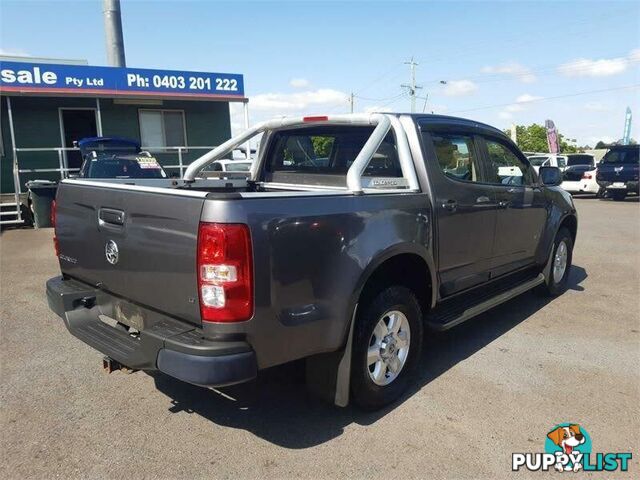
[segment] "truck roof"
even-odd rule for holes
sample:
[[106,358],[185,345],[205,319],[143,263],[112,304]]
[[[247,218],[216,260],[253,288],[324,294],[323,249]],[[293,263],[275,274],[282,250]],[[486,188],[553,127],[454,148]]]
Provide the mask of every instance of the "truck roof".
[[414,120],[425,119],[433,122],[442,123],[449,123],[457,125],[463,125],[490,130],[494,132],[508,137],[502,130],[487,124],[466,118],[439,114],[417,113],[407,113],[385,112],[374,112],[398,117],[403,116],[411,116]]

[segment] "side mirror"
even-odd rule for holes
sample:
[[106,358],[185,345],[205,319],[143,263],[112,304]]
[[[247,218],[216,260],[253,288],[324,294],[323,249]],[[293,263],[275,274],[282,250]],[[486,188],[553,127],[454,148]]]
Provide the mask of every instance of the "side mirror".
[[541,181],[544,185],[549,186],[559,186],[562,182],[562,177],[561,170],[557,167],[545,166],[541,166],[538,173]]

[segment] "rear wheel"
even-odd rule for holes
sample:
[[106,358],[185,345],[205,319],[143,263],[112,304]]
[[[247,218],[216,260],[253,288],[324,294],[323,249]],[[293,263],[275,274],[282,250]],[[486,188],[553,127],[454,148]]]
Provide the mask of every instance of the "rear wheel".
[[556,235],[552,255],[550,272],[546,281],[541,287],[541,291],[545,294],[551,296],[556,296],[562,294],[567,290],[569,273],[572,263],[573,240],[569,230],[565,228],[561,228]]
[[406,287],[393,286],[385,289],[361,306],[354,332],[351,372],[351,390],[354,403],[364,409],[372,410],[380,408],[398,399],[408,387],[420,357],[422,347],[423,329],[421,308],[415,294]]
[[622,201],[626,198],[627,192],[625,191],[614,191],[609,193],[609,194],[614,201]]

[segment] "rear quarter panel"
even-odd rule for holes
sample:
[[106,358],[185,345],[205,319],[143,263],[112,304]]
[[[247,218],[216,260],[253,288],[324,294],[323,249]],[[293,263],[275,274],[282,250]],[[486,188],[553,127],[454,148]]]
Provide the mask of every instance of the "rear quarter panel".
[[241,201],[207,200],[203,209],[202,221],[246,223],[250,226],[254,255],[255,297],[255,315],[250,321],[234,324],[212,324],[203,326],[209,334],[243,333],[256,351],[259,367],[263,368],[318,353],[339,349],[344,343],[354,307],[354,298],[369,271],[368,267],[390,251],[412,251],[428,259],[432,243],[428,200],[425,194],[353,195],[310,197],[247,198]]

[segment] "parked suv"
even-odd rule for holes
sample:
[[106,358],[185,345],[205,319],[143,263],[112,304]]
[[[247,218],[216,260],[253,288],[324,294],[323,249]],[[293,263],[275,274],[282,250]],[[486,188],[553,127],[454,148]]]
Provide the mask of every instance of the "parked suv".
[[[395,400],[407,389],[420,362],[424,329],[447,330],[534,287],[550,295],[560,295],[567,287],[577,229],[577,215],[570,194],[560,189],[560,170],[554,167],[541,167],[539,176],[513,142],[498,129],[470,120],[435,115],[365,114],[279,119],[263,123],[230,140],[192,163],[180,181],[63,180],[58,190],[55,217],[55,244],[62,274],[46,282],[49,307],[62,318],[71,333],[118,363],[136,369],[158,370],[183,381],[211,388],[252,380],[259,370],[305,357],[309,387],[341,406],[352,400],[363,408],[378,408]],[[249,178],[200,178],[200,171],[260,133],[263,140]]]
[[615,145],[610,148],[598,165],[597,174],[596,178],[599,185],[606,190],[606,195],[616,201],[622,201],[630,193],[639,194],[640,146],[636,145]]

